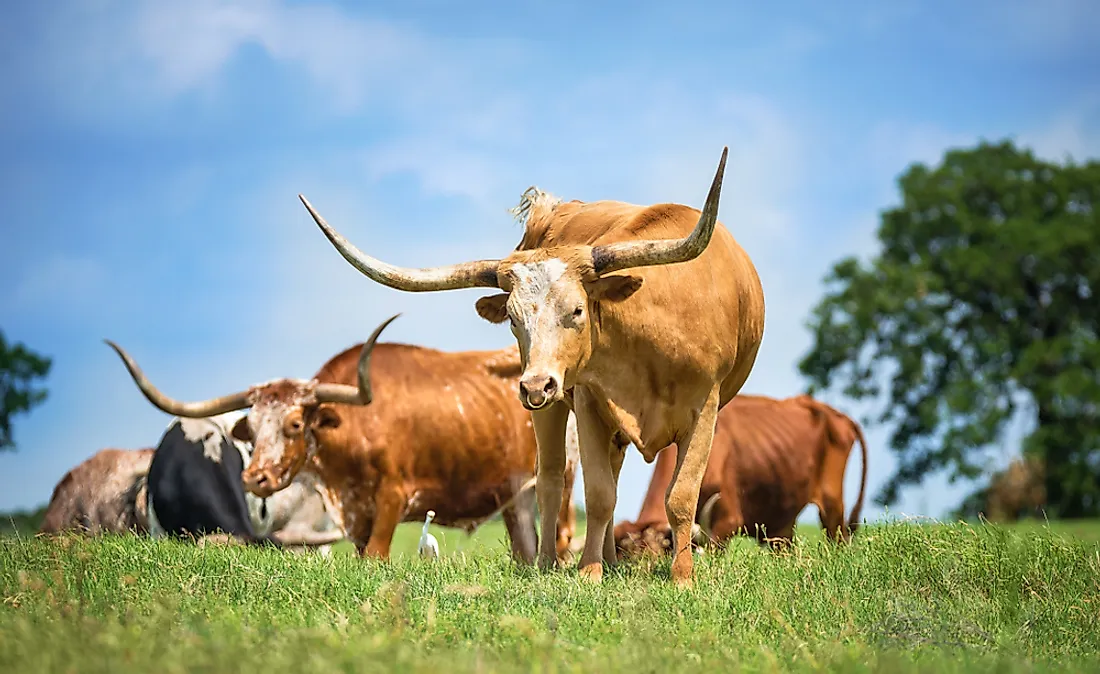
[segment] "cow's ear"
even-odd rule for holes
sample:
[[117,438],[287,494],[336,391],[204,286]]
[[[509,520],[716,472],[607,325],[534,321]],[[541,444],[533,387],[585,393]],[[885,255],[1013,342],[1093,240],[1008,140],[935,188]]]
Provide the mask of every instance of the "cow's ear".
[[637,276],[627,275],[618,275],[600,278],[585,284],[588,295],[594,301],[620,302],[633,295],[642,285],[643,279]]
[[237,421],[231,430],[231,436],[235,439],[244,442],[251,443],[253,439],[250,428],[248,424],[248,417],[244,416]]
[[494,323],[501,323],[507,319],[507,302],[509,295],[508,293],[502,293],[480,298],[476,303],[476,309],[479,316],[488,321]]
[[321,406],[317,411],[313,421],[313,426],[316,428],[333,429],[337,428],[341,425],[342,420],[338,412],[331,407],[325,406]]

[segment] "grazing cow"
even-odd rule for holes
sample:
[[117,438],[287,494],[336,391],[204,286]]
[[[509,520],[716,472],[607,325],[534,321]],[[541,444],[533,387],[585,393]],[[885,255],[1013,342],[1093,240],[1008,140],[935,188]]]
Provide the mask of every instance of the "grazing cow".
[[[816,504],[823,527],[831,540],[847,540],[858,526],[867,474],[867,452],[862,430],[856,421],[831,407],[805,395],[784,399],[742,394],[734,398],[719,414],[713,446],[699,497],[698,519],[704,538],[722,544],[736,533],[747,534],[778,549],[790,543],[797,517],[808,503]],[[659,503],[674,473],[674,455],[668,451],[660,453],[638,518],[633,522],[623,522],[615,527],[615,540],[620,551],[627,552],[643,547],[659,552],[668,544],[669,524]],[[845,528],[843,493],[844,477],[849,454],[857,439],[861,446],[862,470],[859,493]]]
[[758,275],[749,257],[716,217],[727,152],[725,148],[702,212],[681,204],[635,205],[615,201],[563,202],[534,187],[528,188],[514,214],[525,219],[521,244],[503,260],[484,260],[428,269],[401,269],[366,255],[329,226],[303,196],[298,196],[328,239],[355,268],[377,282],[405,291],[435,291],[474,287],[496,287],[506,292],[477,300],[479,316],[494,323],[510,322],[524,368],[517,387],[521,402],[532,412],[539,449],[538,499],[543,537],[538,562],[543,569],[557,565],[553,532],[562,494],[565,461],[564,438],[569,408],[576,413],[589,533],[580,561],[581,575],[596,582],[602,579],[602,561],[615,562],[612,522],[618,479],[627,444],[633,443],[649,463],[668,444],[678,443],[677,464],[665,505],[677,543],[671,576],[678,585],[692,584],[691,528],[718,412],[741,388],[754,364],[764,327],[764,296]]
[[163,434],[153,456],[148,475],[148,516],[150,533],[154,536],[199,537],[220,533],[227,534],[247,543],[281,545],[270,536],[270,515],[263,499],[246,498],[241,479],[242,472],[249,461],[249,451],[245,443],[233,440],[230,433],[236,414],[221,413],[192,418],[180,415],[172,420]]
[[251,493],[266,497],[284,489],[301,470],[316,477],[330,515],[362,555],[388,558],[394,529],[400,522],[421,521],[429,509],[436,511],[436,523],[471,531],[500,511],[507,527],[514,558],[532,564],[536,545],[533,488],[537,451],[529,413],[511,397],[521,371],[517,349],[449,353],[411,345],[374,342],[393,317],[382,323],[365,343],[349,348],[326,362],[311,381],[280,379],[220,398],[196,403],[178,403],[158,391],[123,350],[112,344],[146,397],[161,410],[181,416],[206,416],[249,407],[251,411],[232,428],[233,437],[254,444],[253,460],[242,479]]
[[147,533],[145,477],[149,471],[154,452],[152,448],[132,450],[107,448],[99,451],[67,472],[55,486],[39,531],[43,533],[57,533],[70,530],[80,531],[94,535],[106,532]]

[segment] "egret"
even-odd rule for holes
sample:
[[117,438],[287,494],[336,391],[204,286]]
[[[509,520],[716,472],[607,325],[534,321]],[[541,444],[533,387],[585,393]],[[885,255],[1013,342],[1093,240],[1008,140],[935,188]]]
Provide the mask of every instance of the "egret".
[[428,527],[435,515],[434,510],[428,510],[423,527],[418,547],[418,551],[421,557],[432,558],[437,558],[439,553],[438,544],[434,536],[428,532]]

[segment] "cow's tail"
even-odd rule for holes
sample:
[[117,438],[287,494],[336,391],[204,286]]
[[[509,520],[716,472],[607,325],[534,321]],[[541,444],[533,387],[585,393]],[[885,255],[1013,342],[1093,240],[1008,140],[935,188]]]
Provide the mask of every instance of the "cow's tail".
[[861,481],[858,496],[849,516],[848,528],[851,533],[854,533],[858,527],[864,500],[868,469],[868,454],[865,437],[861,427],[859,423],[849,417],[849,420],[856,433],[857,439],[861,448]]

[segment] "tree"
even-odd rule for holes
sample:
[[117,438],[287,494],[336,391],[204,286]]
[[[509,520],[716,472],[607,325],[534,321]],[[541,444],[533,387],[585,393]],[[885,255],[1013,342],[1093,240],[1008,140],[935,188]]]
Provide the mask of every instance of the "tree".
[[1100,514],[1100,241],[1100,162],[1058,164],[1041,161],[1007,141],[947,152],[939,167],[912,164],[898,179],[903,203],[882,213],[877,234],[882,251],[867,264],[851,257],[838,261],[826,278],[826,293],[808,321],[815,343],[798,365],[813,391],[839,385],[850,399],[886,399],[876,422],[891,425],[890,447],[899,456],[899,468],[875,499],[881,506],[894,503],[902,486],[919,483],[930,471],[945,470],[951,480],[981,476],[987,449],[1001,441],[1006,424],[1020,410],[1035,420],[1035,430],[1025,439],[1023,452],[1043,462],[1049,515],[1073,517]]
[[12,417],[22,413],[26,413],[46,399],[47,391],[34,385],[35,380],[45,378],[53,364],[50,359],[37,354],[20,343],[9,344],[0,330],[0,451],[15,449],[12,428]]

